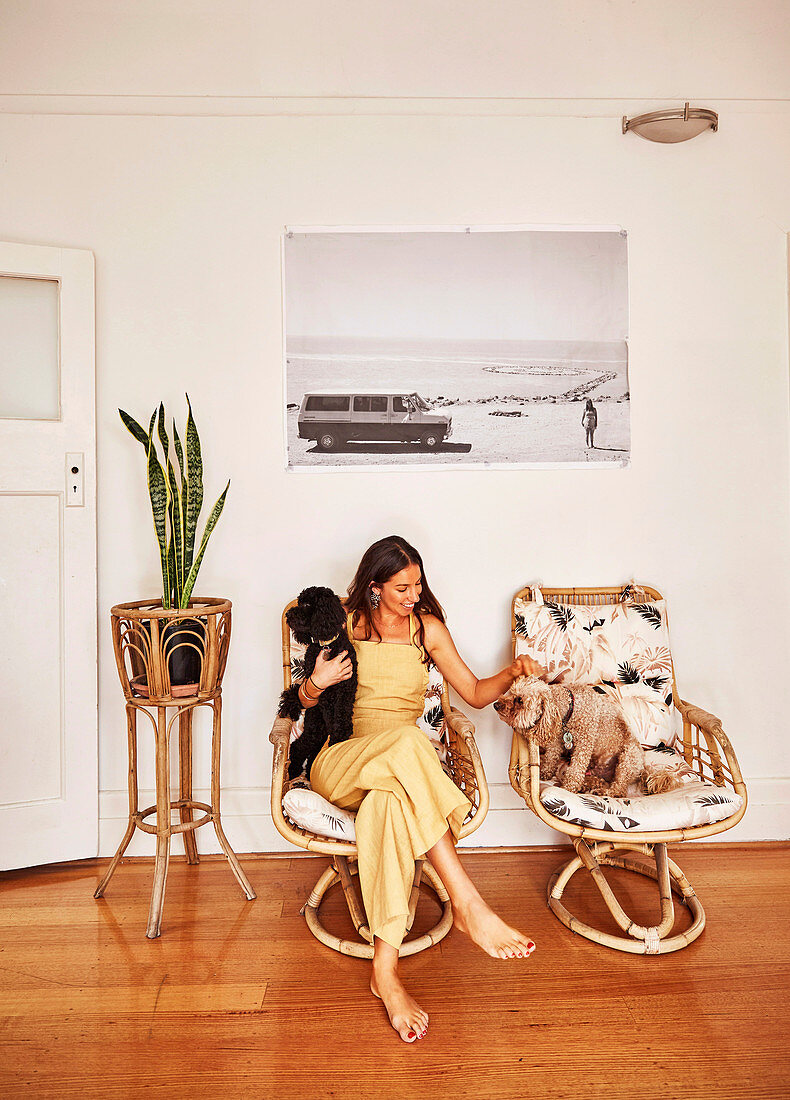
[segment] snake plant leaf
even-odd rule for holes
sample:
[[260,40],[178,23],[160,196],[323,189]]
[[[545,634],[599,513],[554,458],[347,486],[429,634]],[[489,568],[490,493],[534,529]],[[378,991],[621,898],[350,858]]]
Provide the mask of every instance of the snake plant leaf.
[[[174,582],[174,578],[177,578],[177,568],[173,534],[172,525],[168,541],[168,569],[171,586],[171,605],[176,608],[180,606],[179,601],[179,591],[177,583]],[[171,516],[172,514],[172,502],[171,504]]]
[[180,490],[179,497],[180,503],[179,512],[181,528],[180,545],[180,560],[179,565],[181,581],[181,591],[183,591],[183,585],[187,571],[185,567],[186,519],[187,485],[186,469],[183,450],[175,419],[174,417],[172,423],[174,444],[178,462],[178,468],[180,479]]
[[173,574],[176,596],[176,606],[180,606],[180,599],[184,581],[183,528],[183,502],[172,463],[168,460],[168,479],[170,491],[170,507],[169,512],[171,536],[173,540],[174,555]]
[[165,425],[164,408],[163,402],[159,404],[158,411],[158,428],[159,438],[162,445],[165,461],[169,460],[169,441]]
[[175,419],[174,417],[172,423],[174,444],[178,462],[179,471],[181,479],[181,490],[184,500],[186,497],[186,479],[184,458],[181,440],[178,431]]
[[134,437],[143,445],[147,453],[149,442],[150,434],[146,434],[145,430],[136,420],[123,410],[119,409],[119,414],[122,421],[125,426]]
[[184,578],[183,559],[183,503],[170,454],[170,446],[165,423],[164,405],[160,403],[158,418],[158,428],[159,436],[167,462],[168,498],[168,509],[170,536],[168,559],[170,566],[170,580],[173,591],[175,607],[179,607]]
[[188,415],[186,434],[187,483],[186,512],[186,522],[184,540],[184,569],[188,575],[192,567],[197,524],[203,501],[203,470],[200,440],[193,416],[188,394],[187,393]]
[[163,607],[169,609],[171,605],[170,599],[171,591],[170,564],[168,558],[166,523],[169,499],[169,489],[160,463],[156,454],[153,431],[157,413],[155,409],[151,419],[149,429],[148,458],[147,470],[148,486],[155,530],[159,546],[163,588]]
[[191,568],[184,587],[181,606],[187,608],[209,538],[222,512],[230,483],[230,479],[224,490],[216,502],[209,515],[204,531],[198,553]]

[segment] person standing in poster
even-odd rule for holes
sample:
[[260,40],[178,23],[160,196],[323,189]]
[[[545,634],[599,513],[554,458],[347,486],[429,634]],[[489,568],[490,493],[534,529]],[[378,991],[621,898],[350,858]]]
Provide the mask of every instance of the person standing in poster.
[[586,445],[589,447],[594,447],[594,435],[598,423],[597,412],[592,400],[588,398],[586,404],[582,417],[582,423],[585,429],[586,437]]

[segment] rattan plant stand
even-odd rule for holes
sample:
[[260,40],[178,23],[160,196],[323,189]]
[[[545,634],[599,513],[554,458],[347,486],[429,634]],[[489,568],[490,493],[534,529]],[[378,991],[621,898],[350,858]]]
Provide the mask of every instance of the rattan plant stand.
[[[160,601],[144,601],[115,605],[111,610],[113,648],[126,701],[129,765],[128,775],[129,817],[126,832],[94,896],[101,898],[136,829],[157,836],[154,877],[146,935],[153,939],[160,935],[171,838],[176,833],[183,834],[188,864],[199,863],[194,830],[211,822],[230,867],[249,901],[257,897],[222,829],[220,810],[220,768],[222,697],[221,686],[228,653],[231,625],[231,601],[212,598],[193,598],[186,609],[163,609]],[[196,708],[204,706],[212,710],[211,805],[194,800],[192,788],[192,719]],[[156,804],[143,810],[139,809],[137,767],[137,717],[140,712],[150,720],[154,735],[156,764]],[[171,684],[171,671],[179,649],[196,653],[196,681],[185,684]],[[178,724],[179,798],[170,800],[170,738],[176,720]],[[178,810],[179,823],[172,823],[172,810]],[[155,813],[156,825],[144,820]]]

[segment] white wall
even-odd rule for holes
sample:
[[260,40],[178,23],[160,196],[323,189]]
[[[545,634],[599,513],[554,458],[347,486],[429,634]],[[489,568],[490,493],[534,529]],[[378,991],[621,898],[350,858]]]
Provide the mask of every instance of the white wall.
[[[118,405],[143,419],[161,398],[178,417],[188,388],[203,439],[208,503],[231,476],[231,494],[203,565],[199,590],[234,600],[234,634],[224,696],[223,815],[239,851],[284,848],[268,817],[269,731],[280,686],[279,618],[283,604],[308,582],[345,588],[366,545],[398,531],[420,547],[459,648],[477,674],[486,675],[507,661],[511,594],[529,580],[575,584],[618,583],[634,575],[667,594],[681,694],[720,715],[737,748],[753,800],[747,817],[726,839],[790,836],[790,754],[787,747],[790,518],[788,506],[787,235],[790,225],[789,11],[782,3],[523,3],[336,4],[64,3],[5,3],[0,38],[0,239],[94,249],[97,263],[101,852],[112,853],[122,833],[126,793],[126,727],[107,626],[110,605],[157,592],[158,568],[139,449],[119,423]],[[630,234],[632,464],[627,470],[372,472],[286,475],[282,447],[280,235],[285,225],[460,224],[623,224]],[[507,785],[508,733],[490,709],[475,716],[494,809],[473,843],[526,845],[557,840],[528,814]],[[720,131],[674,148],[620,134],[619,115],[667,98],[692,100],[721,111]],[[196,753],[197,784],[208,782],[208,736],[202,731]],[[142,787],[153,787],[152,752],[144,735]],[[139,834],[131,854],[153,850]]]

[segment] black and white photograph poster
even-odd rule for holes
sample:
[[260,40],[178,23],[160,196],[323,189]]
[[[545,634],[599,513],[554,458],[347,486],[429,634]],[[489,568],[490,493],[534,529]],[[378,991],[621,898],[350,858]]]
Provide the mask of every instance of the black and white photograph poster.
[[630,452],[627,236],[620,227],[550,227],[520,228],[460,227],[456,229],[286,229],[283,241],[284,287],[285,431],[288,468],[405,467],[576,467],[628,465]]

